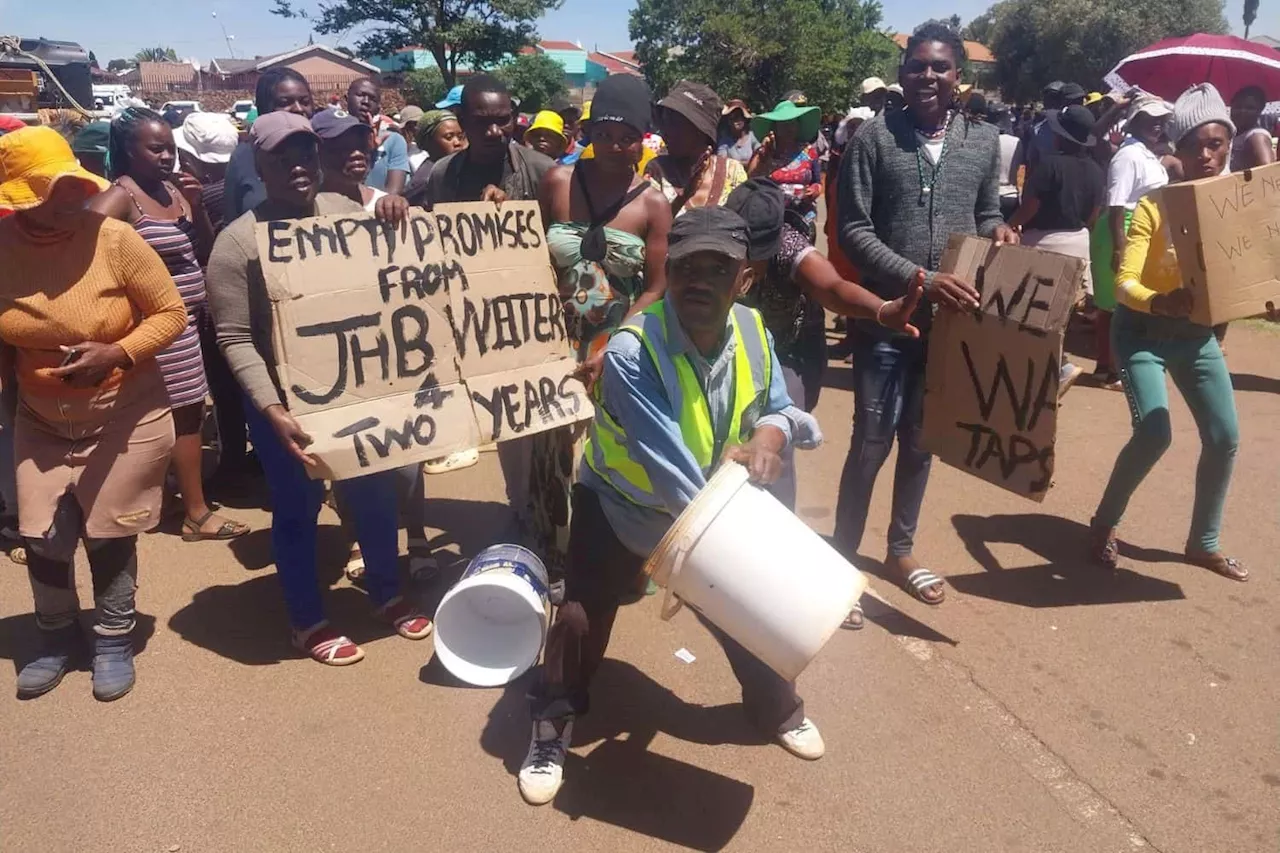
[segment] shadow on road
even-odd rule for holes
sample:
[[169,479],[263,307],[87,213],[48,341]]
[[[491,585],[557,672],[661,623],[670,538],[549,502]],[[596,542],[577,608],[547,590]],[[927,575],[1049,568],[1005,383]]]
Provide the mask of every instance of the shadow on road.
[[1231,377],[1233,388],[1238,391],[1244,391],[1264,393],[1280,393],[1280,379],[1252,374],[1232,373]]
[[[687,703],[631,665],[606,658],[592,683],[592,713],[576,720],[572,744],[576,747],[599,743],[587,756],[570,755],[565,767],[565,783],[553,806],[575,820],[585,817],[680,846],[703,851],[719,851],[729,844],[746,818],[754,799],[753,786],[648,750],[659,730],[679,739],[702,744],[763,745],[763,739],[750,728],[738,704],[704,707]],[[501,760],[514,777],[527,751],[530,727],[526,695],[533,672],[507,686],[491,712],[480,742],[485,751]]]
[[[1035,514],[990,516],[955,515],[951,521],[971,556],[986,570],[970,575],[948,576],[948,583],[964,594],[1030,607],[1053,607],[1177,600],[1185,597],[1178,584],[1123,569],[1111,573],[1088,562],[1089,527],[1057,516]],[[1010,544],[1022,547],[1045,559],[1047,564],[1006,570],[998,561],[990,548],[992,543]],[[1122,547],[1121,555],[1156,561],[1170,556],[1168,552]]]
[[[864,593],[861,601],[866,619],[896,636],[912,637],[932,642],[945,643],[954,647],[958,645],[957,641],[897,609],[885,601]],[[882,580],[892,586],[901,588],[901,579],[887,569],[883,561],[858,553],[853,561],[859,570]]]
[[[173,614],[167,625],[184,640],[245,665],[269,665],[300,656],[291,644],[288,618],[279,581],[273,572],[262,574],[238,584],[210,586],[195,593],[191,602]],[[358,644],[393,635],[392,627],[374,618],[372,605],[361,586],[342,579],[349,546],[337,525],[326,525],[319,527],[318,579],[328,620],[340,631]],[[271,565],[269,531],[256,531],[236,541],[252,540],[234,552],[247,568],[260,568]],[[409,582],[402,559],[402,589],[405,594],[424,601],[436,594],[439,579],[420,585]],[[250,556],[256,548],[269,549],[265,558]]]
[[491,501],[476,501],[434,497],[431,492],[432,478],[427,477],[427,520],[430,527],[443,531],[431,539],[431,547],[437,551],[454,544],[467,561],[481,550],[492,545],[515,540],[514,514],[507,504]]
[[[15,674],[27,663],[36,657],[40,649],[40,637],[33,613],[23,613],[0,620],[0,658],[12,661]],[[80,622],[83,629],[84,641],[80,654],[72,660],[73,665],[77,670],[88,671],[92,652],[93,633],[91,627],[94,613],[90,610],[81,613]],[[136,625],[133,635],[135,656],[144,653],[150,638],[154,635],[156,618],[139,611],[136,615]]]

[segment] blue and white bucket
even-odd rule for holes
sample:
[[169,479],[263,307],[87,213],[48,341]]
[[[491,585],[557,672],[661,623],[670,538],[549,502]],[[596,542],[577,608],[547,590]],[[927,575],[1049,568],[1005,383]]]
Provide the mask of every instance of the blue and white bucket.
[[435,616],[435,654],[450,673],[466,683],[477,686],[501,686],[517,678],[537,662],[549,625],[547,569],[532,551],[517,545],[503,544],[489,547],[472,559],[461,578],[442,599]]

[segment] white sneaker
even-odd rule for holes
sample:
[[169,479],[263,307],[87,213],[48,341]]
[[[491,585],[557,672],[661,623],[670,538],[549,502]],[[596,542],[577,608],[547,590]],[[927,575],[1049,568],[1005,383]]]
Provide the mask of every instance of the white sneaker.
[[779,734],[777,738],[780,745],[790,753],[805,760],[817,760],[823,757],[825,750],[825,745],[821,735],[816,726],[806,717],[799,725],[792,729]]
[[573,721],[569,720],[565,724],[563,731],[557,734],[554,723],[550,721],[534,721],[532,731],[531,744],[518,776],[519,791],[526,802],[531,805],[543,805],[553,800],[563,783],[563,767],[568,747],[571,740]]

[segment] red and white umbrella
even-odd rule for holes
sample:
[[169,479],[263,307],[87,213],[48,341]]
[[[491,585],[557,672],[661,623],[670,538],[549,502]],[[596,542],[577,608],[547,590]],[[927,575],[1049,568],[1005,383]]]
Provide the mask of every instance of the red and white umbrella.
[[1104,79],[1114,89],[1125,91],[1135,86],[1172,102],[1189,87],[1206,82],[1213,84],[1228,103],[1241,88],[1258,85],[1266,96],[1268,112],[1280,110],[1280,51],[1235,36],[1195,34],[1190,36],[1162,40],[1123,59]]

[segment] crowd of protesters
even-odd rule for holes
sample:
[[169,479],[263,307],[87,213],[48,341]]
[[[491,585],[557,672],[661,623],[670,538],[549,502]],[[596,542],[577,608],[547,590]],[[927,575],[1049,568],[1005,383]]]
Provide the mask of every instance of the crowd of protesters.
[[[528,543],[549,566],[559,607],[532,702],[533,731],[519,786],[530,803],[548,802],[561,785],[565,752],[619,606],[644,591],[643,561],[718,464],[724,449],[791,508],[796,495],[793,452],[823,440],[814,416],[828,358],[826,313],[841,317],[856,403],[850,449],[839,481],[834,543],[850,559],[860,550],[875,480],[898,440],[885,567],[921,603],[942,604],[947,583],[913,548],[933,461],[921,442],[928,336],[936,311],[974,311],[975,284],[939,269],[949,234],[973,234],[1077,256],[1087,262],[1078,318],[1096,329],[1098,383],[1127,393],[1134,426],[1092,519],[1091,555],[1105,567],[1117,565],[1117,529],[1129,499],[1170,443],[1166,373],[1193,409],[1203,446],[1185,560],[1243,582],[1248,570],[1221,551],[1217,537],[1238,440],[1233,394],[1217,331],[1196,324],[1152,192],[1167,184],[1270,163],[1275,146],[1259,119],[1266,97],[1251,86],[1224,98],[1210,85],[1194,86],[1173,104],[1139,91],[1103,95],[1066,81],[1045,87],[1040,115],[991,103],[962,83],[965,46],[951,27],[930,21],[909,38],[896,84],[867,78],[847,115],[827,122],[799,90],[758,112],[707,82],[680,80],[658,101],[639,77],[609,76],[582,107],[563,102],[524,117],[500,80],[477,74],[436,103],[382,115],[378,82],[359,79],[340,102],[319,109],[304,76],[284,67],[259,77],[252,128],[240,135],[227,117],[195,113],[177,126],[139,106],[81,130],[71,143],[50,128],[15,129],[0,138],[0,337],[3,344],[0,498],[26,564],[42,643],[18,673],[18,695],[31,699],[56,687],[81,641],[71,555],[83,540],[94,584],[93,694],[111,700],[131,689],[138,534],[156,526],[173,499],[185,541],[235,539],[249,528],[209,504],[202,471],[207,399],[212,398],[221,454],[219,476],[263,478],[272,509],[272,542],[293,641],[300,652],[327,666],[357,663],[365,651],[327,620],[317,566],[316,527],[326,488],[310,476],[309,438],[289,410],[272,346],[271,311],[254,232],[259,222],[363,211],[394,225],[416,207],[467,201],[538,202],[573,350],[598,405],[594,422],[499,444],[498,452],[515,528],[501,534]],[[411,575],[428,582],[438,569],[426,532],[431,508],[421,464],[334,483],[334,503],[354,541],[346,573],[366,586],[375,615],[404,639],[423,640],[433,628],[398,575],[400,526],[407,528]],[[764,734],[801,758],[818,759],[825,748],[794,689],[729,638],[716,633],[742,685],[745,709]],[[431,473],[473,465],[474,451],[427,462]],[[826,197],[829,253],[817,250],[819,201]],[[1061,392],[1082,372],[1064,361]],[[857,607],[845,627],[863,627]]]

